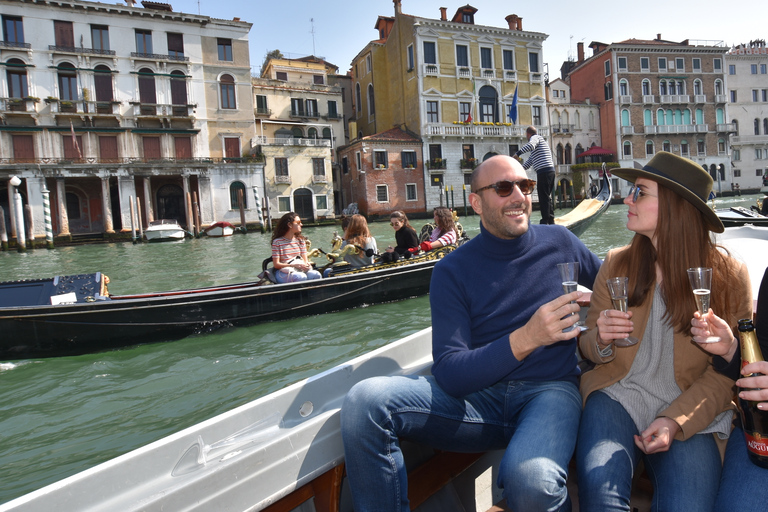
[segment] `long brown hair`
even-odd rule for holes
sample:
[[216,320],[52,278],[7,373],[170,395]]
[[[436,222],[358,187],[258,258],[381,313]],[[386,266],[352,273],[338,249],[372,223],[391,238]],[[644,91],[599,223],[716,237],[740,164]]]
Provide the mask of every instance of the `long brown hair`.
[[359,246],[364,247],[370,237],[370,234],[366,218],[359,214],[355,214],[350,218],[350,222],[346,230],[346,237],[347,243]]
[[667,307],[664,318],[670,321],[675,331],[690,335],[690,320],[696,307],[686,269],[694,267],[713,267],[711,306],[717,315],[732,323],[733,307],[736,301],[730,288],[736,277],[736,270],[714,242],[703,216],[696,207],[671,190],[658,184],[658,216],[655,231],[656,249],[649,238],[640,234],[635,234],[627,249],[617,257],[617,272],[628,276],[630,286],[628,302],[630,307],[642,305],[652,292],[652,288],[656,281],[656,264],[660,269],[663,280],[661,290]]
[[401,211],[393,211],[390,216],[390,220],[395,219],[401,220],[403,223],[404,227],[411,228],[413,228],[412,227],[405,213]]
[[[288,212],[281,217],[273,231],[271,241],[284,236],[290,229],[289,225],[293,222],[298,215],[294,212]],[[296,238],[300,240],[305,240],[305,236],[298,234]]]
[[453,219],[453,213],[449,208],[445,207],[436,207],[434,210],[434,215],[435,213],[437,227],[439,228],[441,233],[446,233],[452,230],[456,231]]

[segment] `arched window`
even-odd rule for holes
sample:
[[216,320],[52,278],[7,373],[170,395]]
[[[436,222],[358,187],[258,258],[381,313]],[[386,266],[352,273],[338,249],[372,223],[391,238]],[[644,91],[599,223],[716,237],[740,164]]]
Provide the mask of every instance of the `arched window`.
[[184,73],[178,70],[175,70],[170,73],[171,97],[171,103],[174,105],[182,105],[186,106],[188,104],[187,93],[186,78]]
[[671,144],[669,140],[664,140],[662,144],[662,150],[668,152],[672,151],[671,150]]
[[690,152],[690,150],[688,142],[686,139],[682,139],[681,142],[680,147],[681,155],[684,156],[688,156]]
[[300,139],[304,137],[304,136],[303,132],[301,128],[295,125],[292,129],[292,134],[295,139]]
[[665,125],[665,117],[664,110],[662,109],[658,109],[656,115],[657,113],[657,120],[656,124],[660,126]]
[[325,139],[329,140],[332,138],[331,133],[331,129],[327,127],[322,129],[322,138]]
[[655,152],[654,148],[654,144],[652,140],[648,140],[645,145],[646,151],[646,156],[652,156]]
[[763,123],[763,133],[764,135],[768,135],[768,118],[764,118]]
[[674,123],[672,124],[679,125],[683,124],[682,121],[682,111],[679,109],[675,109],[674,114]]
[[692,124],[692,120],[691,113],[690,109],[687,109],[683,111],[683,116],[682,123],[685,125],[690,125]]
[[724,122],[724,110],[721,108],[717,108],[716,111],[716,123],[719,124],[723,124]]
[[561,116],[561,123],[565,125],[568,125],[569,123],[569,115],[567,111],[564,111],[562,115]]
[[666,124],[669,125],[674,125],[675,123],[674,117],[674,113],[672,109],[668,109],[666,112]]
[[677,93],[676,88],[676,84],[674,80],[670,80],[669,82],[668,80],[668,94],[671,95],[676,95]]
[[651,95],[651,83],[649,79],[644,79],[642,82],[642,94],[645,96]]
[[563,164],[564,156],[564,149],[561,143],[556,146],[556,161],[557,165],[561,165]]
[[72,192],[65,192],[66,201],[66,205],[67,215],[70,220],[76,220],[81,218],[81,213],[80,198],[76,193]]
[[552,124],[555,126],[559,125],[561,123],[560,116],[559,112],[556,110],[554,110],[552,116]]
[[653,118],[652,111],[649,109],[645,109],[644,112],[644,124],[645,126],[649,126],[653,125]]
[[703,109],[700,108],[696,109],[695,114],[696,124],[704,124],[704,118]]
[[659,88],[660,87],[659,92],[660,90],[660,95],[662,95],[666,96],[667,94],[667,82],[663,80],[660,82]]
[[359,116],[362,112],[361,88],[359,83],[355,83],[356,104],[355,106],[356,108],[357,113]]
[[734,135],[738,136],[739,134],[739,124],[738,120],[735,119],[731,121],[734,127]]
[[498,122],[497,101],[498,95],[496,89],[487,85],[480,88],[478,96],[479,96],[480,110],[480,122]]
[[760,135],[760,120],[756,118],[755,120],[754,118],[754,135]]
[[23,98],[28,97],[28,85],[26,68],[24,63],[19,59],[9,59],[6,63],[6,71],[8,87],[8,94],[9,98]]
[[619,89],[619,94],[623,96],[625,96],[629,94],[629,88],[628,83],[626,79],[622,79],[620,80]]
[[114,98],[113,89],[113,83],[112,74],[110,68],[105,65],[97,65],[94,70],[94,79],[95,99],[97,103],[97,109],[104,106],[107,112],[111,112],[111,107],[108,105],[98,105],[98,103],[107,103],[112,102]]
[[722,95],[723,93],[723,85],[722,80],[719,79],[715,80],[715,94],[718,95]]
[[372,84],[368,84],[368,98],[369,116],[375,115],[375,108],[374,89]]
[[311,139],[317,139],[318,137],[318,133],[316,128],[312,127],[310,127],[307,132],[308,138]]
[[721,139],[718,139],[718,150],[719,154],[724,154],[726,151],[726,146],[725,141],[723,138],[719,138]]
[[627,157],[631,157],[632,155],[632,146],[630,141],[625,141],[623,144],[623,156]]
[[243,204],[243,208],[246,209],[248,208],[248,200],[246,192],[245,194],[246,189],[245,185],[240,181],[235,181],[231,183],[229,188],[230,194],[230,209],[235,210],[239,209],[239,197],[242,192]]
[[577,110],[577,112],[575,112],[574,117],[575,129],[580,130],[581,128],[581,123],[580,114]]
[[630,114],[628,109],[623,109],[621,112],[621,126],[625,127],[630,126]]
[[71,63],[65,62],[57,66],[58,73],[59,99],[63,101],[75,101],[79,99],[77,83],[77,75],[75,67]]
[[695,81],[694,79],[694,94],[697,95],[702,95],[702,83],[700,79],[696,79]]
[[594,130],[595,128],[595,117],[593,112],[590,112],[589,115],[589,128],[590,130]]
[[230,74],[223,74],[219,80],[220,89],[221,109],[236,109],[235,80]]
[[572,164],[572,148],[569,142],[565,147],[564,154],[564,162],[567,166],[568,165]]

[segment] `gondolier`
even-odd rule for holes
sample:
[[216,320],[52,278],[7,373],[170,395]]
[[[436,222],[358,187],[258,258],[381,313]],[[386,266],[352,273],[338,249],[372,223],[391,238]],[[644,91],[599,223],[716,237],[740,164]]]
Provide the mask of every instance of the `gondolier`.
[[555,181],[555,171],[551,151],[544,138],[537,133],[537,129],[533,126],[529,126],[525,131],[529,142],[517,151],[513,156],[522,163],[520,154],[531,152],[530,156],[523,164],[524,169],[533,168],[537,174],[537,186],[538,198],[541,215],[540,224],[554,224],[554,208],[551,197]]

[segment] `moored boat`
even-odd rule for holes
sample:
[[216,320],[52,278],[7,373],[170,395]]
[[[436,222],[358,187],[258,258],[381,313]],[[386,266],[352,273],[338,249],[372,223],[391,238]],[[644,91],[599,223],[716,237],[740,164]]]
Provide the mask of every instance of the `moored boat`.
[[144,234],[148,242],[183,240],[186,236],[186,231],[179,225],[177,221],[170,219],[159,219],[150,222],[148,226],[144,231]]
[[578,236],[584,233],[605,210],[610,206],[612,198],[612,188],[608,174],[604,167],[600,190],[594,198],[586,199],[582,200],[574,209],[563,216],[555,218],[555,224],[564,226]]
[[211,226],[204,230],[205,235],[211,237],[222,237],[229,236],[233,235],[235,227],[230,223],[225,221],[221,221],[213,224]]
[[732,227],[749,225],[758,226],[768,226],[768,216],[765,216],[753,210],[737,206],[724,210],[716,210],[715,212],[722,222],[725,227]]

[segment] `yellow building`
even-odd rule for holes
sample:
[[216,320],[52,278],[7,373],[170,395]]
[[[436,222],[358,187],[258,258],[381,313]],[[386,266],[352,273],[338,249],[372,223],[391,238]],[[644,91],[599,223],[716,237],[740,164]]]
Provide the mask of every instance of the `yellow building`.
[[427,210],[444,203],[446,188],[469,186],[469,176],[477,163],[494,154],[511,154],[526,141],[525,128],[532,124],[546,137],[548,133],[545,105],[545,74],[543,68],[542,46],[547,34],[522,30],[522,18],[513,14],[506,17],[506,28],[475,25],[474,20],[477,9],[469,5],[461,6],[450,20],[445,8],[440,8],[440,16],[437,20],[403,14],[400,0],[394,0],[395,15],[391,17],[380,16],[375,26],[380,38],[369,43],[352,61],[355,130],[350,129],[350,137],[359,138],[388,130],[395,126],[405,127],[422,137],[425,180],[427,187]]

